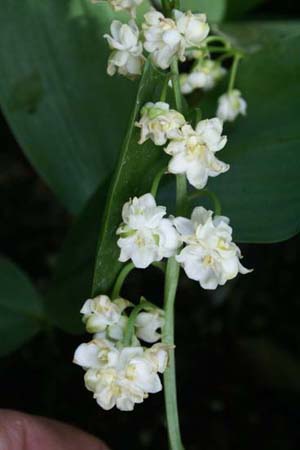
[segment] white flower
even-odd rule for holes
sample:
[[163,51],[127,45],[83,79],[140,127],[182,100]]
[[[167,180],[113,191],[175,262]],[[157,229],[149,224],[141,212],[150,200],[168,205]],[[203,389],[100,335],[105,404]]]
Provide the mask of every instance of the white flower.
[[83,320],[86,325],[86,328],[89,333],[96,333],[105,331],[109,326],[117,325],[121,318],[122,313],[131,303],[123,299],[117,299],[112,302],[107,295],[100,295],[93,299],[88,299],[84,304],[80,312],[84,315]]
[[161,338],[161,334],[156,331],[163,327],[165,322],[164,318],[164,314],[163,310],[157,309],[150,312],[143,312],[139,313],[137,317],[135,322],[136,332],[137,337],[142,340],[148,343],[153,343],[157,341]]
[[173,19],[167,18],[161,13],[153,9],[144,16],[146,22],[142,25],[145,39],[144,47],[151,55],[153,63],[157,66],[163,69],[167,69],[171,64],[173,56],[177,54],[178,58],[184,61],[184,50],[181,45],[182,41],[182,37]]
[[136,16],[136,7],[140,5],[143,1],[144,0],[107,0],[115,11],[119,11],[126,10],[134,17]]
[[161,382],[158,373],[163,373],[167,365],[168,355],[166,347],[162,345],[158,345],[146,350],[141,347],[128,347],[118,350],[106,341],[95,340],[90,343],[79,346],[75,353],[74,362],[82,366],[87,371],[84,378],[87,389],[93,392],[97,402],[103,409],[108,410],[115,406],[122,411],[128,411],[133,410],[135,403],[141,403],[151,393],[158,393],[162,388]]
[[143,65],[145,59],[143,55],[143,46],[139,39],[139,29],[134,20],[130,20],[128,24],[123,24],[120,21],[114,20],[111,25],[111,36],[107,34],[104,35],[108,42],[112,52],[109,58],[107,71],[110,76],[114,75],[117,70],[119,74],[126,76],[129,78],[133,78],[141,74]]
[[141,136],[138,144],[143,144],[147,139],[151,139],[157,146],[163,145],[168,141],[166,140],[179,136],[179,128],[185,124],[184,116],[175,110],[170,109],[170,106],[164,102],[153,103],[149,102],[141,109],[141,120],[135,124],[137,127],[141,128]]
[[190,74],[183,74],[180,76],[181,90],[183,94],[190,94],[196,89],[200,88],[206,91],[212,89],[221,78],[225,75],[226,71],[221,65],[218,61],[210,60],[199,61],[199,62],[195,67]]
[[119,261],[125,262],[131,259],[137,268],[147,268],[152,262],[161,260],[165,257],[173,256],[180,244],[179,236],[172,224],[171,220],[163,218],[166,213],[166,208],[162,206],[157,206],[154,198],[150,193],[144,195],[139,198],[135,197],[123,206],[122,214],[123,222],[118,229],[117,233],[120,237],[117,242],[121,250]]
[[217,159],[214,153],[224,148],[228,139],[221,135],[222,131],[222,122],[216,118],[200,121],[194,130],[189,124],[182,127],[181,133],[180,137],[172,140],[165,149],[166,153],[172,156],[168,166],[169,172],[175,174],[181,174],[185,173],[190,184],[198,189],[204,188],[207,183],[209,175],[214,177],[229,170],[229,165]]
[[241,92],[238,90],[233,90],[223,95],[219,98],[218,103],[217,115],[221,120],[226,121],[234,121],[239,114],[246,115],[247,104],[245,100],[241,96]]
[[209,26],[207,23],[207,18],[205,14],[194,14],[190,11],[185,13],[178,10],[174,10],[175,19],[177,28],[183,37],[184,41],[184,48],[195,47],[200,47],[204,40],[209,34]]
[[100,369],[104,367],[113,367],[117,363],[119,355],[117,350],[113,343],[105,339],[94,339],[88,343],[83,343],[76,349],[73,362],[76,364],[81,366],[86,369]]
[[243,267],[239,260],[241,256],[240,250],[235,243],[232,242],[232,229],[229,225],[229,218],[222,216],[215,216],[213,219],[213,212],[209,211],[202,207],[196,207],[192,213],[191,220],[181,217],[174,219],[174,224],[181,235],[183,240],[187,245],[175,259],[181,264],[189,278],[198,281],[204,289],[215,289],[219,285],[224,285],[227,281],[236,277],[238,273],[245,274],[251,272]]
[[191,12],[183,13],[177,10],[174,11],[175,19],[167,18],[161,13],[152,9],[151,11],[145,14],[145,22],[143,26],[145,40],[144,47],[151,55],[153,63],[162,69],[166,69],[171,66],[172,59],[175,55],[181,61],[185,61],[185,52],[188,47],[198,47],[202,45],[203,41],[207,36],[209,32],[209,27],[206,21],[206,15],[202,14],[192,14]]

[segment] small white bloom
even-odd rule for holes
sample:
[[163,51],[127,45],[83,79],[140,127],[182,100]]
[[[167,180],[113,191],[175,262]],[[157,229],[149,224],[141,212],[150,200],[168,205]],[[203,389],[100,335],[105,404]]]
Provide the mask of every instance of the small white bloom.
[[175,19],[177,28],[183,37],[184,41],[184,48],[195,47],[200,47],[205,39],[209,33],[209,26],[207,23],[207,18],[205,14],[194,14],[190,11],[184,13],[178,10],[174,10]]
[[196,207],[192,213],[191,220],[181,217],[174,219],[174,224],[181,235],[183,240],[187,245],[176,258],[178,262],[182,265],[188,277],[199,282],[204,289],[215,289],[219,285],[224,285],[227,281],[236,277],[238,273],[245,274],[251,272],[240,264],[241,253],[240,250],[232,240],[232,229],[229,225],[229,218],[222,216],[215,216],[213,219],[213,212],[209,211],[202,207]]
[[109,341],[105,339],[94,339],[88,343],[83,343],[76,349],[73,362],[76,364],[81,366],[85,369],[100,369],[104,367],[114,367],[118,360],[118,351],[114,345]]
[[126,10],[134,17],[136,16],[136,8],[144,1],[142,0],[107,0],[115,11],[119,11]]
[[117,325],[121,318],[122,313],[131,303],[123,299],[117,299],[112,302],[107,295],[100,295],[93,299],[88,299],[84,304],[80,312],[83,314],[83,320],[86,325],[86,328],[89,333],[96,333],[103,332],[109,327],[113,325]]
[[143,144],[146,140],[151,139],[157,146],[163,145],[168,141],[166,140],[179,136],[179,130],[185,123],[184,116],[175,110],[170,109],[170,106],[164,102],[153,103],[149,102],[141,109],[141,120],[135,124],[137,127],[141,128],[141,136],[138,144]]
[[246,115],[247,105],[246,101],[241,97],[241,92],[238,90],[233,90],[223,95],[219,98],[218,103],[217,115],[221,120],[226,121],[230,121],[230,122],[234,121],[239,114]]
[[118,229],[117,233],[120,237],[117,242],[121,250],[119,261],[125,262],[131,259],[137,268],[145,268],[155,261],[159,261],[166,257],[173,256],[180,245],[179,235],[173,226],[171,220],[163,218],[166,213],[166,208],[162,206],[157,206],[154,198],[150,193],[144,195],[139,198],[135,197],[123,206],[122,214],[123,222]]
[[136,332],[137,337],[142,340],[148,343],[153,343],[157,341],[161,338],[161,334],[156,331],[163,327],[165,322],[164,317],[164,311],[158,308],[150,312],[143,312],[139,313],[135,322]]
[[173,19],[164,17],[164,15],[153,9],[144,16],[146,22],[142,25],[145,39],[144,46],[145,50],[150,53],[154,64],[162,69],[167,69],[171,64],[173,56],[177,54],[178,58],[184,61],[184,50],[181,45],[182,41],[182,37]]
[[183,74],[180,76],[181,90],[183,94],[188,94],[192,93],[196,89],[202,88],[205,91],[212,89],[221,78],[225,75],[226,71],[221,65],[218,61],[210,60],[201,60],[193,69],[190,74]]
[[108,42],[112,52],[109,58],[107,72],[109,75],[113,76],[116,72],[129,78],[134,78],[141,74],[145,59],[143,55],[143,47],[141,42],[139,39],[139,29],[134,20],[130,20],[128,24],[124,24],[120,21],[114,20],[111,25],[111,36],[107,34],[104,35]]
[[169,172],[175,174],[181,174],[185,173],[190,184],[198,189],[204,188],[207,183],[209,176],[215,177],[229,170],[229,165],[217,159],[215,153],[220,150],[226,145],[227,140],[226,136],[222,136],[222,122],[216,118],[200,121],[195,130],[189,125],[182,126],[181,137],[171,140],[165,150],[166,153],[172,156],[168,166]]
[[145,350],[145,357],[149,359],[152,363],[155,371],[163,374],[167,367],[169,357],[168,353],[171,347],[161,343],[156,343],[158,344],[155,344],[151,347]]

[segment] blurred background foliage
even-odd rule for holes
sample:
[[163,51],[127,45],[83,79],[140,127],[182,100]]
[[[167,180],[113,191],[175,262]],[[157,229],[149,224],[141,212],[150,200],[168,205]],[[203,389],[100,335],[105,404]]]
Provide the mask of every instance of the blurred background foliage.
[[[107,197],[108,186],[125,133],[137,90],[137,83],[105,76],[107,46],[101,37],[115,16],[105,4],[92,5],[86,0],[59,0],[50,2],[3,0],[1,4],[0,99],[3,114],[0,125],[1,149],[0,155],[1,245],[0,274],[0,365],[1,407],[14,408],[71,422],[106,439],[113,449],[166,448],[162,395],[153,396],[132,414],[101,411],[83,386],[81,369],[71,364],[74,349],[82,339],[79,306],[91,291],[99,231]],[[299,150],[300,5],[292,0],[183,0],[186,9],[206,10],[217,31],[227,34],[234,44],[247,52],[238,77],[238,85],[249,103],[248,116],[227,129],[229,143],[224,158],[232,164],[232,170],[209,186],[220,195],[225,213],[231,217],[238,242],[259,243],[242,245],[246,266],[255,268],[253,274],[234,281],[212,293],[205,292],[182,276],[177,304],[177,356],[179,395],[184,438],[188,450],[203,448],[210,450],[253,450],[292,450],[300,448],[300,390],[300,301],[297,287],[300,219]],[[141,294],[160,304],[163,281],[160,273],[153,269],[146,272],[133,271],[125,287],[125,295],[137,301]],[[147,178],[139,185],[125,185],[123,177],[137,166],[132,132],[124,149],[127,165],[115,180],[110,204],[115,216],[123,198],[147,188]],[[213,113],[214,97],[225,89],[221,84],[216,93],[200,100],[205,116]],[[102,247],[97,260],[110,267],[113,263]],[[153,79],[139,95],[145,99],[158,80],[154,74]],[[98,274],[100,286],[105,285],[102,267]],[[169,191],[167,186],[161,195],[168,202]],[[151,155],[153,165],[159,164],[158,155]],[[109,249],[111,237],[105,236],[105,246]],[[263,242],[283,241],[287,242],[268,245]]]

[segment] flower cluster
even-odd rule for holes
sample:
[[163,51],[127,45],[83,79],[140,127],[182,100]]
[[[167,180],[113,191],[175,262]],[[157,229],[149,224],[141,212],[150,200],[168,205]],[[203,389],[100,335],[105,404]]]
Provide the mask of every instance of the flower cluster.
[[245,274],[252,272],[244,267],[240,262],[241,254],[240,250],[235,243],[232,242],[232,229],[229,225],[229,219],[224,216],[215,216],[213,219],[213,212],[209,211],[202,207],[196,207],[193,211],[190,220],[183,217],[178,217],[174,219],[174,224],[180,235],[185,246],[176,258],[181,265],[190,279],[198,281],[203,289],[216,289],[218,285],[224,285],[227,281],[236,277],[238,273]]
[[[108,42],[111,52],[108,61],[107,73],[112,76],[117,73],[131,79],[137,78],[141,74],[145,60],[144,51],[148,52],[154,65],[164,70],[168,69],[174,59],[185,61],[186,57],[191,57],[196,59],[191,72],[180,75],[181,93],[190,94],[196,89],[211,90],[226,73],[219,60],[211,59],[205,49],[205,42],[210,30],[205,14],[195,14],[190,11],[184,12],[173,10],[173,18],[167,17],[153,8],[144,15],[141,32],[135,20],[136,10],[143,0],[108,0],[115,11],[127,10],[132,17],[127,24],[116,20],[112,22],[110,30],[111,34],[105,34],[104,37]],[[228,93],[220,97],[217,115],[222,121],[233,121],[239,114],[246,115],[246,103],[238,90],[231,89]],[[141,138],[141,143],[151,134],[151,130],[145,130],[142,123],[143,132]],[[172,137],[166,132],[164,138],[161,137],[161,141],[155,141],[156,145],[164,145],[164,139]],[[150,103],[144,107],[149,110],[149,115],[154,114],[154,105]],[[177,114],[177,123],[181,120],[176,112],[171,112]],[[170,110],[170,120],[172,120],[172,115]]]
[[[164,325],[164,312],[158,308],[153,308],[139,313],[136,318],[134,324],[135,333],[132,337],[132,345],[128,346],[122,345],[129,318],[124,312],[127,308],[133,306],[130,302],[122,298],[118,298],[112,301],[105,295],[101,295],[93,299],[88,299],[84,304],[81,311],[87,332],[95,334],[90,342],[79,345],[74,356],[74,363],[80,365],[86,371],[84,379],[87,389],[92,391],[97,402],[102,408],[107,410],[116,406],[119,410],[128,411],[134,408],[135,403],[141,403],[151,393],[159,392],[162,388],[158,373],[163,373],[166,368],[168,360],[168,348],[162,344],[157,342],[161,337],[159,331]],[[153,345],[147,349],[141,346],[139,339]]]
[[[180,217],[165,219],[169,221],[170,229],[169,239],[172,243],[173,251],[166,256],[176,256],[176,260],[180,263],[188,277],[199,282],[203,289],[215,289],[219,285],[224,285],[227,281],[236,277],[238,273],[245,274],[251,272],[240,264],[241,251],[232,240],[232,229],[229,225],[229,219],[224,216],[213,216],[213,212],[197,206],[192,213],[191,219]],[[118,240],[118,244],[121,249],[119,261],[123,261],[123,254],[124,248],[130,248],[130,252],[126,256],[131,259],[137,268],[145,268],[157,260],[157,254],[161,255],[159,238],[157,241],[144,239],[140,245],[135,245],[131,239],[131,233],[136,231],[130,228],[127,242]],[[148,233],[146,216],[151,224],[153,210],[153,206],[147,207],[143,206],[143,210],[139,210],[143,218],[139,224],[143,223],[143,231]],[[131,210],[127,217],[128,221],[136,222],[136,211]],[[137,206],[145,197],[152,198],[151,194],[147,194],[133,200]],[[147,266],[143,262],[147,260]],[[183,249],[182,244],[186,244]],[[124,205],[128,208],[128,204]]]
[[[116,72],[129,78],[133,78],[141,74],[142,69],[145,59],[143,52],[144,48],[149,53],[154,64],[161,69],[167,69],[175,56],[184,62],[186,50],[193,47],[200,47],[210,31],[205,14],[192,14],[190,11],[186,13],[176,10],[174,12],[174,19],[165,17],[161,12],[151,9],[144,17],[145,21],[142,25],[142,34],[133,18],[126,24],[116,20],[113,21],[111,27],[111,35],[105,34],[104,36],[107,40],[112,51],[109,58],[107,71],[109,75],[113,76]],[[141,2],[141,0],[111,0],[110,2],[115,10],[128,10],[134,18],[136,8]]]
[[200,121],[194,129],[187,123],[182,114],[170,109],[169,105],[162,102],[155,103],[157,104],[149,103],[141,110],[141,120],[135,125],[141,128],[141,138],[139,142],[141,145],[145,140],[150,139],[157,145],[164,145],[169,140],[168,144],[163,150],[172,157],[168,166],[168,171],[173,174],[186,174],[188,180],[191,185],[198,189],[202,189],[206,186],[209,176],[214,177],[229,170],[229,165],[217,159],[216,152],[222,150],[226,144],[227,140],[226,136],[222,136],[223,125],[220,119],[216,118]]

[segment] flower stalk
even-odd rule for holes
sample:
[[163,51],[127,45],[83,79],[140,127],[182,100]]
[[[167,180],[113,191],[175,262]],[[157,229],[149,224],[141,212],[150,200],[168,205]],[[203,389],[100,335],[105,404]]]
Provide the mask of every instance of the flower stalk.
[[[164,373],[164,392],[166,413],[168,428],[169,445],[171,450],[184,450],[181,437],[177,401],[176,373],[174,335],[174,308],[180,272],[180,267],[175,258],[173,257],[168,260],[165,278],[164,310],[165,312],[165,325],[163,329],[163,343],[170,346],[168,367]],[[183,175],[176,175],[176,206],[177,214],[184,214],[187,195],[187,188],[186,177]],[[179,78],[178,61],[174,59],[171,67],[173,87],[176,107],[179,112],[183,110]]]

